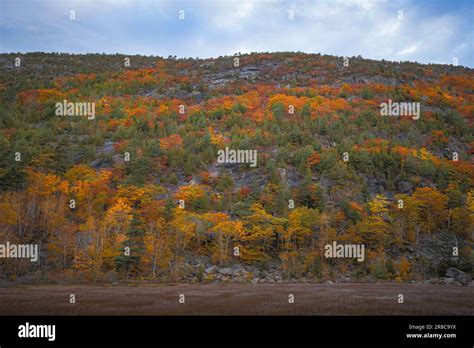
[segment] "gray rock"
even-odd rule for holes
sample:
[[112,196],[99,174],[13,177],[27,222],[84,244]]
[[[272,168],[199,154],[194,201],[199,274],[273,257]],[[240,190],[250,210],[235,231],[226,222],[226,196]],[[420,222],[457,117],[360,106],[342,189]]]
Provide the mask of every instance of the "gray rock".
[[433,278],[428,280],[427,280],[423,283],[428,284],[443,284],[444,282],[444,278]]
[[467,274],[461,275],[463,276],[458,277],[457,281],[459,281],[463,286],[467,286],[472,280],[471,276]]
[[193,99],[196,103],[200,103],[202,100],[202,96],[201,92],[197,91],[192,91],[194,92],[189,93],[189,97]]
[[112,159],[114,163],[121,164],[125,163],[123,156],[124,155],[116,154],[112,156]]
[[345,82],[351,84],[363,84],[376,83],[380,83],[392,86],[396,86],[400,84],[400,81],[394,78],[390,77],[386,77],[377,75],[378,76],[352,76],[342,79],[341,83],[342,82]]
[[213,266],[208,267],[205,269],[205,273],[208,274],[215,273],[217,269],[217,266],[215,265],[211,265]]
[[93,161],[89,163],[89,166],[95,169],[100,169],[107,168],[112,166],[112,162],[106,159],[105,159],[99,158],[101,159],[96,159]]
[[453,267],[450,268],[448,268],[446,272],[446,277],[450,278],[454,278],[455,280],[461,273],[465,273]]
[[222,268],[218,270],[219,273],[223,275],[233,275],[234,273],[234,271],[230,268]]
[[446,277],[447,277],[462,284],[463,285],[467,285],[472,281],[471,276],[460,270],[453,267],[449,268],[446,273]]
[[452,284],[456,281],[452,278],[443,278],[442,281],[442,283],[447,284]]
[[404,181],[400,181],[398,184],[398,188],[401,193],[411,193],[413,189],[413,185],[411,183]]
[[116,144],[112,141],[108,140],[103,145],[103,146],[98,149],[97,152],[98,155],[108,155],[113,153],[114,151],[114,144]]
[[326,283],[325,284],[329,285],[333,285],[335,283],[329,280],[328,280],[324,282]]

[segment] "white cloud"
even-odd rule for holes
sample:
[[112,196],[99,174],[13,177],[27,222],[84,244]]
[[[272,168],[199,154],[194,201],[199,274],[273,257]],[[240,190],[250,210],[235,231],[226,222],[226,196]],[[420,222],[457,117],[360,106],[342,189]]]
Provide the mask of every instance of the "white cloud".
[[251,19],[253,14],[252,12],[256,9],[258,3],[254,1],[250,0],[242,0],[244,1],[234,2],[212,3],[212,8],[207,7],[209,11],[213,14],[213,23],[217,29],[222,29],[229,30],[233,31],[242,29],[243,26],[247,19]]
[[396,53],[399,55],[404,56],[413,54],[416,51],[417,47],[416,45],[412,45],[412,46],[406,48]]
[[[133,53],[203,57],[216,56],[238,52],[267,51],[301,51],[346,56],[361,55],[367,58],[393,60],[415,60],[423,62],[451,61],[453,57],[459,57],[460,63],[473,60],[473,26],[468,24],[469,14],[455,12],[430,13],[424,9],[427,5],[405,0],[384,1],[358,0],[312,1],[308,0],[268,1],[247,0],[207,1],[142,1],[122,0],[117,3],[111,0],[59,3],[55,1],[32,2],[30,7],[22,9],[12,0],[5,0],[5,15],[0,17],[0,29],[5,28],[17,32],[23,31],[23,42],[30,42],[35,50],[53,51],[60,47],[70,51],[103,52],[114,53],[126,49],[127,53],[136,48],[141,50]],[[77,20],[73,23],[66,18],[72,3],[77,11]],[[14,51],[18,40],[5,40],[4,47]],[[186,10],[186,21],[177,21],[177,9]],[[294,10],[294,21],[288,18],[289,9]],[[399,10],[403,10],[403,19],[398,18]]]

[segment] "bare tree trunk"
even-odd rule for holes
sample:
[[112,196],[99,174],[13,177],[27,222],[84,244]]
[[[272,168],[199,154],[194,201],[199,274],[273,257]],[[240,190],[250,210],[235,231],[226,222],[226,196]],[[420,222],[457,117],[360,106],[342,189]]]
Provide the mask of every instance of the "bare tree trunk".
[[67,250],[67,235],[65,235],[64,238],[63,256],[63,267],[66,268]]
[[157,260],[158,248],[156,244],[156,240],[155,239],[154,251],[153,266],[152,270],[153,278],[154,280],[156,277],[156,266]]

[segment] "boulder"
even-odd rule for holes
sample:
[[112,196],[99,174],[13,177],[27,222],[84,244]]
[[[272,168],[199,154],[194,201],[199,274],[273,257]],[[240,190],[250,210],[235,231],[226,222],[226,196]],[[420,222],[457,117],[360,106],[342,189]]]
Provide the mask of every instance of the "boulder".
[[446,277],[451,278],[452,278],[456,279],[461,273],[465,273],[461,271],[460,270],[453,267],[450,268],[448,268],[446,272]]
[[234,271],[230,268],[222,268],[218,270],[219,273],[223,275],[233,275],[234,273]]
[[116,144],[112,141],[108,140],[107,142],[106,140],[102,147],[98,148],[97,153],[99,155],[109,155],[113,153],[114,151],[114,144]]
[[113,164],[110,160],[102,158],[98,158],[100,159],[96,159],[89,163],[89,166],[95,169],[99,169],[108,168],[112,166]]
[[425,284],[443,284],[444,282],[444,278],[434,278],[424,281]]
[[453,267],[450,267],[446,272],[446,277],[462,284],[463,285],[467,285],[472,281],[471,276],[460,270]]
[[442,278],[442,283],[445,284],[452,284],[456,281],[453,278],[445,277],[446,278]]
[[400,181],[398,184],[398,188],[401,193],[411,193],[413,189],[413,185],[411,183],[404,181]]
[[215,273],[217,269],[217,266],[215,265],[211,265],[213,266],[208,267],[205,269],[205,273],[208,274]]

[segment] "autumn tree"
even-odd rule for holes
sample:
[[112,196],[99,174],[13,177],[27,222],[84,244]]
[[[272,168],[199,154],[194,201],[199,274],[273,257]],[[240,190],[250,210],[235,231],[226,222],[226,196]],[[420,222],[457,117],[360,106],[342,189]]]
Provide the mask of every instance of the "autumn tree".
[[434,232],[439,231],[446,224],[447,218],[447,213],[446,206],[449,198],[435,189],[425,187],[416,189],[412,197],[417,203],[420,210],[420,214],[419,218],[422,223],[424,232],[430,235]]
[[356,229],[360,234],[369,247],[373,248],[382,245],[386,240],[389,231],[388,214],[388,200],[381,194],[377,195],[368,203],[370,215],[360,221],[356,225]]
[[243,261],[250,262],[259,262],[267,260],[270,258],[270,253],[274,251],[277,233],[282,231],[285,219],[280,218],[276,218],[266,212],[262,205],[258,203],[251,205],[250,210],[251,214],[245,218],[245,227],[241,232],[239,237],[240,249],[240,253]]
[[[244,234],[244,229],[242,221],[224,221],[215,225],[212,229],[212,233],[214,233],[213,244],[214,247],[213,260],[218,262],[221,266],[226,264],[229,260],[234,254],[233,244],[238,238]],[[237,256],[240,254],[240,250],[237,254]]]

